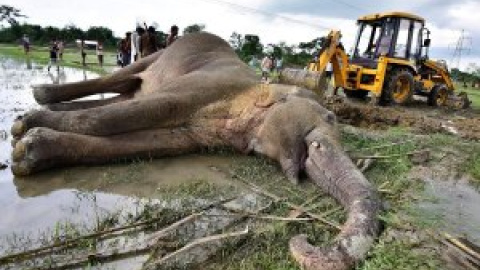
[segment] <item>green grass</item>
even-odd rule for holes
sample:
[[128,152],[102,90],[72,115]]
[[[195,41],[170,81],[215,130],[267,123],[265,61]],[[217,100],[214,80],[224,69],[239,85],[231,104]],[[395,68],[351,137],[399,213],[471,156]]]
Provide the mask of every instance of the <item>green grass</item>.
[[[49,60],[49,51],[48,47],[42,47],[34,46],[31,50],[28,57],[24,52],[23,47],[9,44],[0,44],[0,55],[3,55],[18,59],[29,59],[39,64],[48,64]],[[87,50],[87,55],[86,59],[87,65],[86,69],[102,74],[105,74],[109,72],[109,68],[116,65],[116,53],[112,51],[104,51],[104,67],[99,67],[96,52],[93,50]],[[63,60],[60,64],[64,66],[79,68],[83,68],[81,62],[82,60],[79,49],[65,49],[63,56]]]
[[[423,214],[417,205],[423,200],[423,182],[408,178],[409,172],[413,166],[406,153],[451,140],[442,136],[416,140],[412,134],[405,130],[394,129],[383,136],[373,139],[356,134],[342,133],[342,144],[353,155],[401,155],[401,157],[379,161],[364,174],[380,191],[383,202],[389,207],[380,217],[386,229],[380,236],[378,242],[369,253],[367,260],[355,268],[360,270],[409,269],[438,269],[440,264],[439,255],[436,250],[426,248],[435,244],[432,239],[411,240],[409,233],[421,235],[424,230],[434,228],[438,225],[442,217],[436,213]],[[310,236],[311,242],[320,246],[328,244],[337,233],[320,224],[288,224],[275,222],[260,233],[247,240],[242,247],[224,251],[208,269],[244,270],[249,269],[301,269],[290,256],[288,248],[288,240],[294,235],[301,232]],[[339,206],[331,197],[327,196],[316,186],[306,183],[299,187],[290,184],[283,176],[276,165],[267,160],[260,159],[250,160],[236,166],[234,172],[245,179],[296,204],[302,204],[320,194],[319,198],[310,202],[306,207],[313,207],[315,213],[331,212],[327,219],[341,224],[345,219],[345,211],[331,211]],[[283,216],[288,214],[288,210],[280,205],[275,205],[272,210],[274,215]],[[403,144],[383,148],[373,151],[367,149],[401,141],[409,141]],[[399,237],[391,237],[392,232]]]
[[477,152],[471,156],[470,157],[467,162],[466,171],[472,176],[471,183],[478,189],[480,189],[480,147],[476,147]]
[[419,249],[415,250],[416,244],[409,241],[395,241],[389,242],[382,239],[377,244],[370,253],[371,259],[364,262],[362,266],[358,269],[367,270],[417,270],[440,269],[440,261],[436,258],[432,257],[429,251]]

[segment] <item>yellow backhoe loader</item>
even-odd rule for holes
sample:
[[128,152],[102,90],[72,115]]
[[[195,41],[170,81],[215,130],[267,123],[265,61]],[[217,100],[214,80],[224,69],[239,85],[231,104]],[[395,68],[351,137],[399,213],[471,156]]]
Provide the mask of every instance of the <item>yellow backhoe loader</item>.
[[456,107],[467,108],[470,103],[466,95],[455,95],[455,88],[449,73],[446,62],[429,60],[430,32],[425,26],[425,20],[419,16],[403,12],[390,12],[364,16],[358,19],[358,34],[352,51],[347,55],[341,42],[341,31],[332,30],[327,37],[321,38],[319,42],[320,49],[308,67],[309,71],[324,73],[328,64],[331,63],[334,82],[334,86],[342,88],[348,98],[365,98],[370,94],[371,101],[376,104],[405,104],[412,100],[413,95],[427,96],[429,105],[436,106],[448,105],[452,104]]

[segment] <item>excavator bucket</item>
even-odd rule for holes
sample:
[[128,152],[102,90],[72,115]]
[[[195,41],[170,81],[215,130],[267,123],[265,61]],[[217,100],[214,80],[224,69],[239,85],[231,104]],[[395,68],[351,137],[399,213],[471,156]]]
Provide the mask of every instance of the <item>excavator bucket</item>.
[[463,92],[462,92],[457,95],[449,95],[447,101],[446,105],[449,107],[456,109],[465,109],[470,107],[471,102],[468,97],[467,93]]

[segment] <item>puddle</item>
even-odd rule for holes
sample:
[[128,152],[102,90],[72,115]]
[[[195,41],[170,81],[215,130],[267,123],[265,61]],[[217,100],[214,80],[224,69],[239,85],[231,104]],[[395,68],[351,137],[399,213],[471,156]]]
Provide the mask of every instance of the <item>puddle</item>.
[[[14,234],[27,234],[33,237],[61,222],[91,222],[99,212],[134,210],[138,205],[138,198],[155,198],[155,192],[167,186],[178,185],[194,180],[204,180],[221,185],[229,186],[233,184],[224,172],[241,157],[234,158],[221,156],[201,155],[192,155],[171,159],[163,159],[123,165],[114,165],[94,167],[77,167],[51,171],[26,178],[14,178],[9,168],[0,171],[0,255],[7,244],[5,239]],[[40,83],[63,83],[95,78],[96,74],[66,67],[57,72],[48,73],[44,67],[33,63],[26,63],[0,56],[0,131],[5,131],[9,134],[10,127],[17,116],[37,106],[33,98],[30,85]],[[0,138],[0,162],[9,165],[11,152],[10,137],[4,139]],[[132,269],[127,263],[126,269]]]
[[432,202],[422,204],[421,207],[431,213],[440,214],[443,220],[441,225],[445,231],[449,232],[455,235],[465,236],[474,242],[480,243],[480,194],[472,187],[462,182],[453,182],[426,180],[425,192],[426,196],[433,198]]

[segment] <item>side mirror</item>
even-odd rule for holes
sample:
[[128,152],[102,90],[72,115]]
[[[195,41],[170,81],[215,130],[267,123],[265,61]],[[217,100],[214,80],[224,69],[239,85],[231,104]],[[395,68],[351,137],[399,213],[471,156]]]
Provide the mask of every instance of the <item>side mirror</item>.
[[431,39],[430,38],[426,38],[428,39],[425,39],[423,43],[423,47],[430,47],[431,43]]

